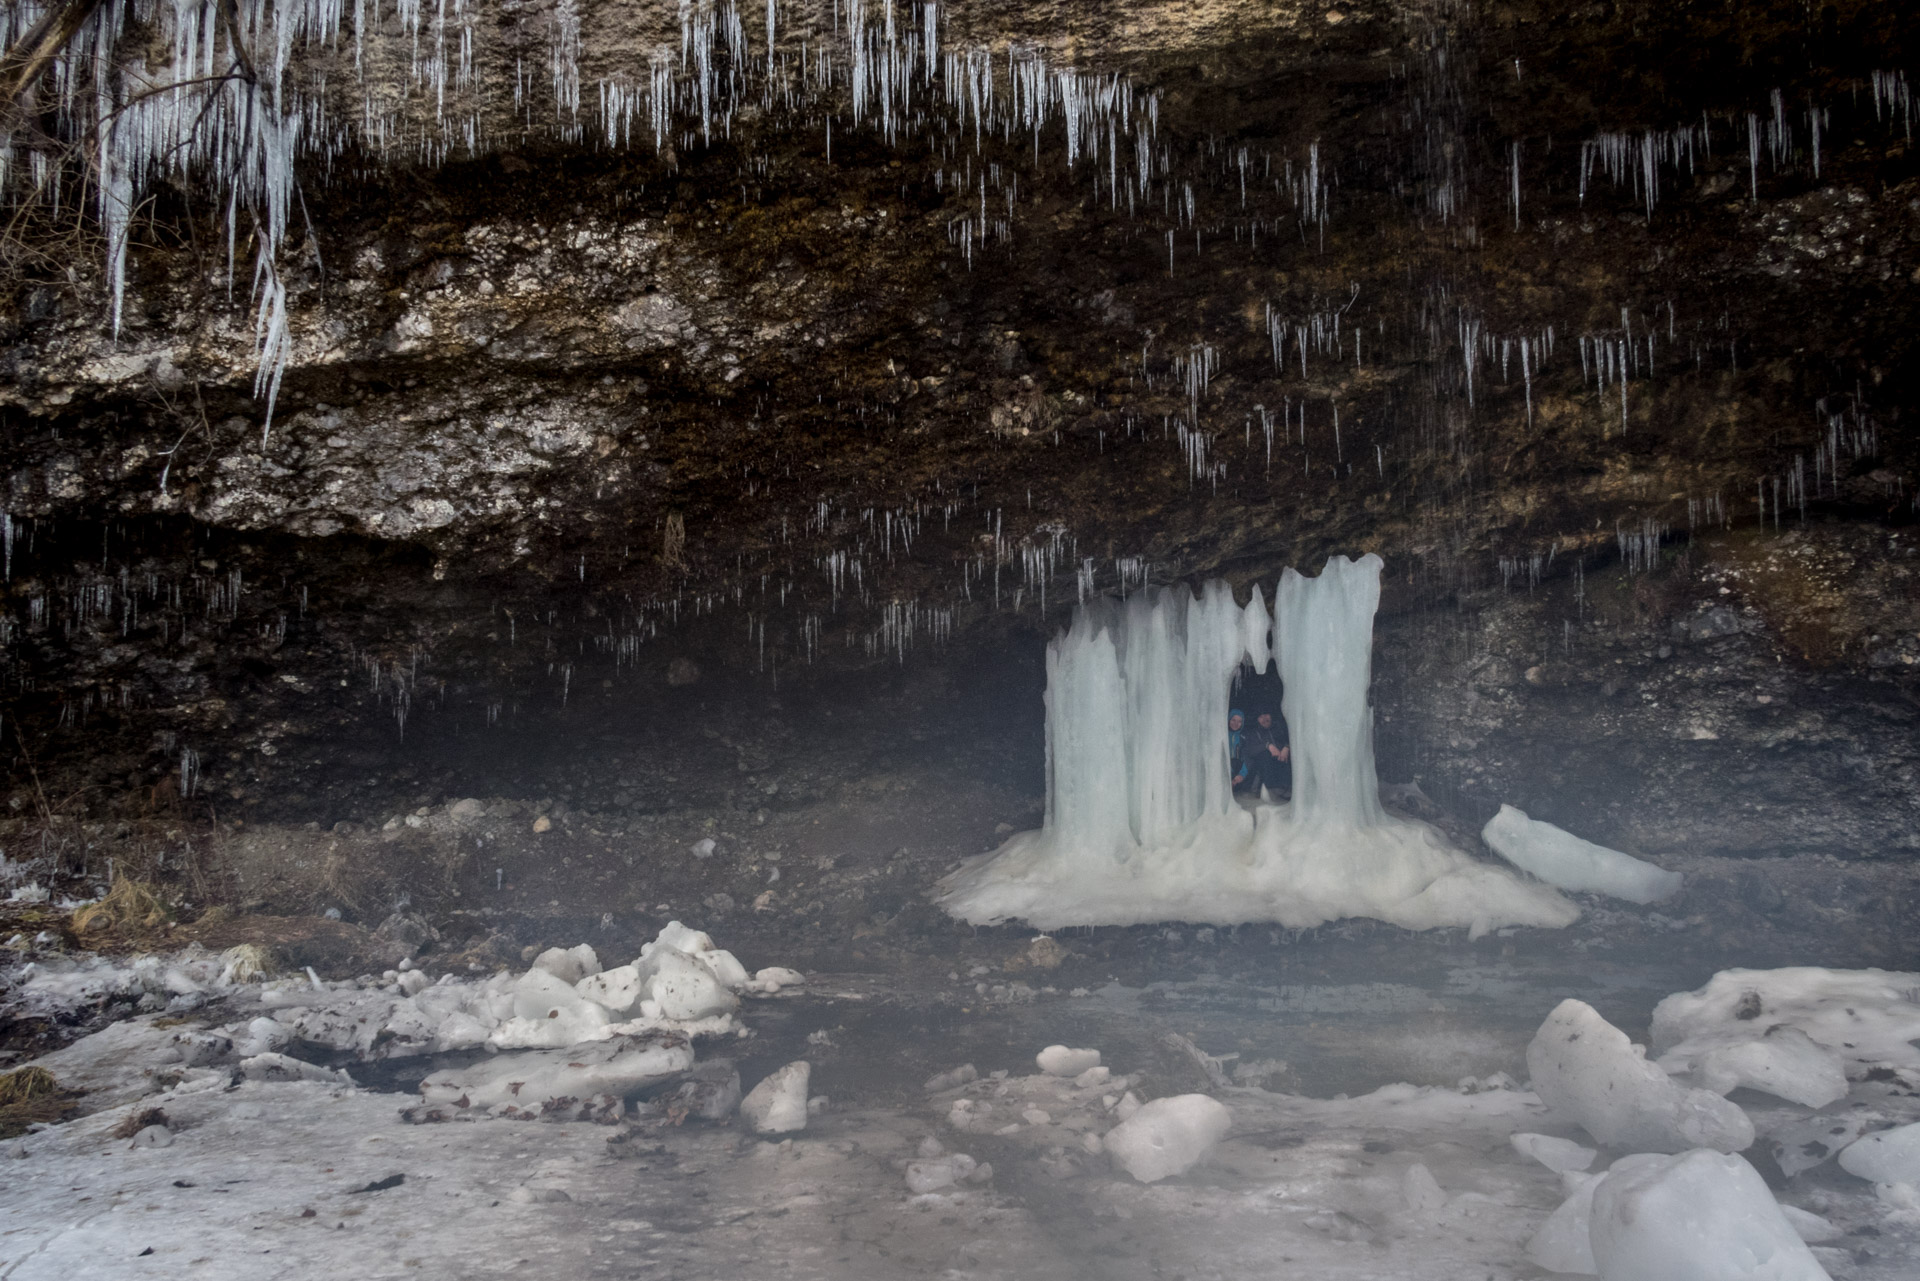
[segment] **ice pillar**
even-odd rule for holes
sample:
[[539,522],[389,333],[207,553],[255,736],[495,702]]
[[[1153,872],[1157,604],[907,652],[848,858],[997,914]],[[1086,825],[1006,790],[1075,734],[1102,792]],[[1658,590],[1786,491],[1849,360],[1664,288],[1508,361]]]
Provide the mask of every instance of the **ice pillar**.
[[1370,553],[1357,560],[1333,556],[1317,578],[1308,579],[1289,569],[1283,573],[1275,601],[1275,646],[1284,687],[1283,710],[1290,736],[1293,771],[1293,817],[1296,822],[1371,827],[1387,821],[1379,799],[1372,736],[1373,723],[1369,700],[1373,619],[1379,602],[1381,559]]

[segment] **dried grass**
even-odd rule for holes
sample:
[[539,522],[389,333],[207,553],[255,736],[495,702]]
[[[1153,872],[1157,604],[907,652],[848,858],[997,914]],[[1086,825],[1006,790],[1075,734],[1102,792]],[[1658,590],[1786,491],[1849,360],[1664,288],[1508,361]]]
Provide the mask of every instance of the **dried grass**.
[[56,1078],[46,1069],[36,1066],[28,1066],[0,1075],[0,1107],[7,1107],[33,1100],[57,1095],[61,1091]]
[[119,1139],[131,1139],[150,1126],[170,1126],[170,1121],[165,1111],[155,1106],[143,1109],[137,1109],[128,1113],[112,1132],[112,1137]]
[[116,930],[134,928],[155,928],[168,922],[172,914],[168,906],[148,884],[118,874],[107,894],[97,901],[75,909],[71,919],[73,931],[78,934],[101,930]]
[[0,1140],[15,1138],[37,1124],[58,1122],[70,1113],[76,1093],[62,1088],[55,1077],[44,1068],[29,1066],[0,1075]]

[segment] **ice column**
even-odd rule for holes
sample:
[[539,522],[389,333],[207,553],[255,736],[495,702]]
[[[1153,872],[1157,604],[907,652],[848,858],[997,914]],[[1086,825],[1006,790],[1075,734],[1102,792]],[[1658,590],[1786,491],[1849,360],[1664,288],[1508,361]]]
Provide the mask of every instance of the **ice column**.
[[[1318,579],[1286,571],[1270,616],[1257,589],[1243,608],[1223,582],[1208,583],[1197,596],[1183,587],[1143,591],[1124,601],[1086,601],[1047,652],[1047,812],[1044,825],[963,866],[940,884],[937,901],[956,917],[979,925],[1021,919],[1041,928],[1180,920],[1221,924],[1270,920],[1300,929],[1345,916],[1370,916],[1415,929],[1460,925],[1479,932],[1505,924],[1564,926],[1578,914],[1557,892],[1455,849],[1436,828],[1387,814],[1379,802],[1369,703],[1372,621],[1379,599],[1379,557],[1332,558]],[[1235,800],[1230,785],[1227,714],[1234,675],[1243,660],[1264,671],[1276,648],[1286,686],[1284,711],[1292,737],[1295,789],[1291,804]]]
[[1331,557],[1320,576],[1311,580],[1290,569],[1283,572],[1276,599],[1275,629],[1278,664],[1285,689],[1283,709],[1291,740],[1294,821],[1367,827],[1384,824],[1373,751],[1371,709],[1369,703],[1372,623],[1379,601],[1380,557],[1370,554],[1357,560]]

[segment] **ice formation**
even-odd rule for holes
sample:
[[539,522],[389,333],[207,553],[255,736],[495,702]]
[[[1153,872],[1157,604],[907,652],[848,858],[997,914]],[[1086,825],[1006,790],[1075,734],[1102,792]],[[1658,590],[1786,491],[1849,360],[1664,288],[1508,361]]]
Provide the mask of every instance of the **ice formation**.
[[[661,1062],[681,1054],[691,1064],[688,1038],[732,1033],[740,992],[767,995],[805,980],[795,971],[772,966],[753,976],[707,935],[674,921],[630,964],[603,971],[591,946],[546,950],[525,973],[431,981],[420,970],[390,971],[379,981],[328,983],[308,975],[262,983],[245,981],[235,953],[213,955],[192,946],[170,957],[52,959],[20,967],[8,998],[9,1013],[67,1014],[110,997],[141,996],[147,1009],[176,1015],[217,1001],[242,1001],[243,1017],[218,1029],[155,1027],[148,1019],[120,1022],[45,1059],[58,1076],[104,1101],[150,1091],[155,1072],[195,1073],[223,1082],[231,1074],[208,1065],[235,1060],[245,1080],[309,1080],[351,1085],[349,1077],[285,1054],[295,1042],[369,1061],[478,1049],[517,1051],[426,1078],[425,1107],[463,1115],[492,1114],[562,1114],[562,1100],[578,1103],[577,1114],[607,1120],[624,1079],[659,1075]],[[730,1087],[724,1078],[686,1102],[696,1116]],[[508,1076],[521,1087],[511,1100],[495,1098]]]
[[1224,1137],[1231,1125],[1231,1114],[1225,1106],[1205,1095],[1190,1094],[1152,1100],[1106,1134],[1103,1147],[1114,1164],[1141,1183],[1152,1183],[1189,1171]]
[[1597,1155],[1596,1151],[1563,1138],[1528,1132],[1516,1132],[1509,1140],[1515,1150],[1552,1170],[1563,1173],[1584,1171],[1589,1168]]
[[1552,824],[1531,818],[1518,808],[1503,804],[1498,814],[1485,825],[1481,834],[1489,847],[1512,864],[1563,890],[1598,893],[1640,904],[1651,904],[1673,897],[1682,888],[1683,876],[1619,852],[1584,840]]
[[1902,1183],[1920,1187],[1920,1123],[1914,1123],[1862,1137],[1840,1152],[1839,1165],[1847,1172],[1880,1184]]
[[1685,1088],[1644,1057],[1640,1049],[1584,1002],[1568,998],[1555,1008],[1535,1035],[1526,1052],[1533,1087],[1544,1104],[1579,1124],[1605,1146],[1629,1151],[1671,1153],[1701,1146],[1736,1153],[1754,1141],[1753,1124],[1739,1107],[1709,1090]]
[[1538,1266],[1550,1272],[1587,1275],[1596,1274],[1598,1270],[1593,1255],[1590,1230],[1593,1198],[1599,1184],[1606,1176],[1573,1173],[1565,1176],[1569,1181],[1572,1192],[1526,1243],[1526,1253]]
[[[1270,615],[1257,588],[1243,608],[1225,583],[1209,582],[1197,596],[1183,588],[1142,591],[1125,600],[1091,599],[1077,608],[1071,627],[1048,647],[1046,704],[1048,783],[1044,825],[963,866],[942,883],[940,902],[952,915],[976,924],[1022,919],[1040,928],[1179,920],[1226,924],[1270,920],[1298,929],[1349,916],[1375,917],[1413,930],[1466,925],[1476,934],[1507,924],[1565,927],[1579,911],[1556,891],[1460,852],[1430,825],[1388,815],[1379,801],[1368,699],[1372,620],[1379,601],[1379,557],[1332,557],[1316,579],[1285,571]],[[1275,658],[1286,687],[1283,709],[1292,743],[1294,794],[1289,803],[1236,804],[1228,772],[1227,697],[1243,659],[1261,671]]]
[[1097,1049],[1075,1049],[1060,1045],[1052,1045],[1040,1051],[1036,1058],[1036,1065],[1047,1075],[1063,1077],[1076,1077],[1101,1066],[1101,1056]]
[[1698,1149],[1671,1157],[1635,1156],[1616,1163],[1593,1191],[1590,1233],[1594,1263],[1603,1281],[1828,1281],[1828,1275],[1784,1215],[1758,1172],[1741,1157]]
[[1697,1085],[1723,1095],[1743,1086],[1816,1109],[1842,1098],[1849,1092],[1845,1068],[1838,1056],[1789,1024],[1774,1024],[1757,1038],[1727,1045],[1715,1045],[1695,1055],[1671,1052],[1661,1057],[1658,1065],[1672,1073],[1687,1071]]
[[1762,1038],[1774,1025],[1789,1025],[1839,1057],[1853,1078],[1876,1066],[1920,1071],[1920,1002],[1913,998],[1920,989],[1920,974],[1869,969],[1837,970],[1818,967],[1790,967],[1763,971],[1739,969],[1717,972],[1707,985],[1693,992],[1669,995],[1653,1010],[1651,1048],[1665,1062],[1692,1058],[1719,1047],[1736,1046]]
[[811,1072],[810,1063],[800,1060],[786,1065],[759,1082],[740,1103],[740,1113],[744,1122],[757,1134],[782,1134],[804,1130],[808,1117],[808,1090]]
[[1743,1158],[1699,1148],[1679,1155],[1635,1154],[1619,1158],[1601,1175],[1567,1174],[1571,1194],[1526,1244],[1527,1255],[1550,1272],[1599,1276],[1614,1281],[1814,1281],[1827,1276],[1803,1243],[1831,1238],[1837,1230],[1822,1217],[1776,1202],[1757,1171]]
[[[671,1033],[654,1033],[641,1036],[624,1036],[569,1048],[496,1056],[466,1067],[431,1073],[419,1087],[425,1107],[433,1112],[519,1118],[603,1120],[616,1119],[624,1112],[624,1097],[682,1075],[693,1066],[694,1054],[687,1037]],[[439,1115],[415,1119],[444,1119]]]

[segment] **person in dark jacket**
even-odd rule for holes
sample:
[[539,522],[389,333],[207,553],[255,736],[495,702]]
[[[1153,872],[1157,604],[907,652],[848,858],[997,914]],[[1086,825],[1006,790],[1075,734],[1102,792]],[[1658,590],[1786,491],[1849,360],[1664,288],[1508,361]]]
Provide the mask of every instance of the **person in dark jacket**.
[[1243,755],[1250,763],[1250,775],[1255,785],[1264,786],[1274,799],[1290,799],[1292,778],[1289,737],[1284,720],[1277,720],[1270,710],[1262,710],[1244,734]]
[[1241,709],[1235,708],[1230,711],[1228,720],[1230,757],[1229,766],[1232,788],[1236,793],[1259,785],[1256,767],[1248,755],[1247,737],[1244,731],[1245,718]]

